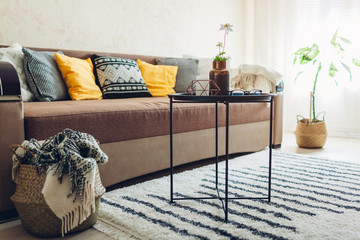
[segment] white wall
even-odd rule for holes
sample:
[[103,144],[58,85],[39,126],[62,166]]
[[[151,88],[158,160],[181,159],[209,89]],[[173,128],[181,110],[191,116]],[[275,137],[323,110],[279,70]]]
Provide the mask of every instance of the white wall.
[[23,46],[32,47],[41,47],[80,50],[87,50],[165,56],[180,57],[184,54],[190,54],[202,57],[214,57],[216,53],[216,43],[223,40],[223,32],[219,32],[219,24],[228,22],[234,24],[234,31],[228,36],[226,49],[233,59],[233,66],[240,64],[242,60],[243,44],[241,40],[243,20],[241,12],[243,0],[224,0],[220,1],[212,0],[16,0],[0,0],[0,44],[7,45],[17,42]]

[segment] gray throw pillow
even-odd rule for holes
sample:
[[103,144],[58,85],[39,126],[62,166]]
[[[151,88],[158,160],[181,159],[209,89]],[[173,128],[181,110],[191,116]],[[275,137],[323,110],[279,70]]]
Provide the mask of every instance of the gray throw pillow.
[[67,88],[56,62],[55,57],[53,52],[41,51],[36,51],[24,48],[22,50],[24,54],[23,63],[24,70],[27,82],[29,86],[31,91],[35,97],[39,101],[44,101],[65,100],[69,99]]
[[197,71],[199,60],[195,59],[177,58],[165,58],[163,59],[156,59],[156,63],[159,65],[165,65],[178,66],[178,72],[176,78],[176,84],[174,88],[175,92],[179,93],[180,92],[186,92],[188,87],[192,80],[196,80]]

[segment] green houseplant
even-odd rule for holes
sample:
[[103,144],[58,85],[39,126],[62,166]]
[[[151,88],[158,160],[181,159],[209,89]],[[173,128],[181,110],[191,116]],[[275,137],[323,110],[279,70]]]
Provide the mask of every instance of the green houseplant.
[[[310,93],[310,115],[308,119],[298,116],[298,124],[295,133],[297,138],[297,142],[300,147],[322,147],[325,143],[327,134],[324,117],[321,121],[319,118],[320,113],[317,114],[315,106],[316,100],[316,89],[319,78],[321,72],[327,72],[328,76],[329,77],[334,79],[336,85],[338,85],[336,78],[335,78],[340,71],[345,71],[348,73],[350,82],[352,79],[352,75],[350,66],[346,61],[348,57],[345,50],[345,46],[351,44],[349,40],[343,37],[338,36],[338,30],[336,30],[332,37],[330,43],[329,41],[330,46],[329,50],[333,51],[336,53],[331,55],[326,52],[321,52],[319,45],[315,43],[307,47],[301,48],[294,53],[294,57],[293,64],[308,65],[312,66],[311,70],[314,75],[312,85],[312,90]],[[360,67],[360,61],[355,58],[351,58],[349,62],[355,66]],[[295,76],[295,81],[305,72],[301,71]]]

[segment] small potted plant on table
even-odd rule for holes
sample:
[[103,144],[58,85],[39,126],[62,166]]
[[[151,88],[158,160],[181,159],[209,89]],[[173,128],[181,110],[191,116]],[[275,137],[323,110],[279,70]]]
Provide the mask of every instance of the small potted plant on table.
[[[219,86],[220,90],[219,95],[228,95],[230,91],[230,77],[229,72],[226,67],[227,59],[228,61],[229,57],[225,56],[226,52],[225,53],[226,37],[230,31],[234,31],[232,29],[233,25],[227,23],[225,24],[221,24],[219,30],[221,31],[225,30],[224,37],[224,42],[218,42],[216,46],[218,47],[219,51],[219,52],[216,56],[213,61],[213,68],[210,72],[209,75],[209,79],[212,80]],[[215,88],[214,86],[210,86],[211,89]]]

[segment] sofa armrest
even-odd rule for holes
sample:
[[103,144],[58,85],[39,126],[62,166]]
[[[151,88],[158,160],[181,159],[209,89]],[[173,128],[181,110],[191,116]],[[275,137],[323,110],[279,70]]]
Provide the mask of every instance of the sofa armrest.
[[283,136],[283,106],[284,96],[283,92],[277,92],[277,94],[275,98],[274,97],[274,101],[273,120],[274,118],[273,127],[273,140],[272,142],[273,148],[277,148],[281,147],[282,140]]
[[283,95],[284,87],[284,82],[282,78],[279,83],[275,86],[276,92],[274,92],[278,95],[274,98],[274,102],[273,119],[274,119],[273,126],[273,136],[272,143],[273,148],[280,148],[281,146],[283,134],[283,114],[284,94]]
[[11,158],[12,154],[9,150],[9,146],[13,144],[21,144],[24,139],[24,121],[23,102],[21,98],[21,92],[19,79],[16,71],[14,67],[10,62],[0,61],[0,130],[1,134],[0,143],[0,212],[10,210],[14,207],[9,197],[15,192],[15,185],[12,180],[12,162]]
[[21,95],[20,82],[15,68],[11,63],[4,61],[0,61],[0,101],[18,100],[20,99],[21,101]]

